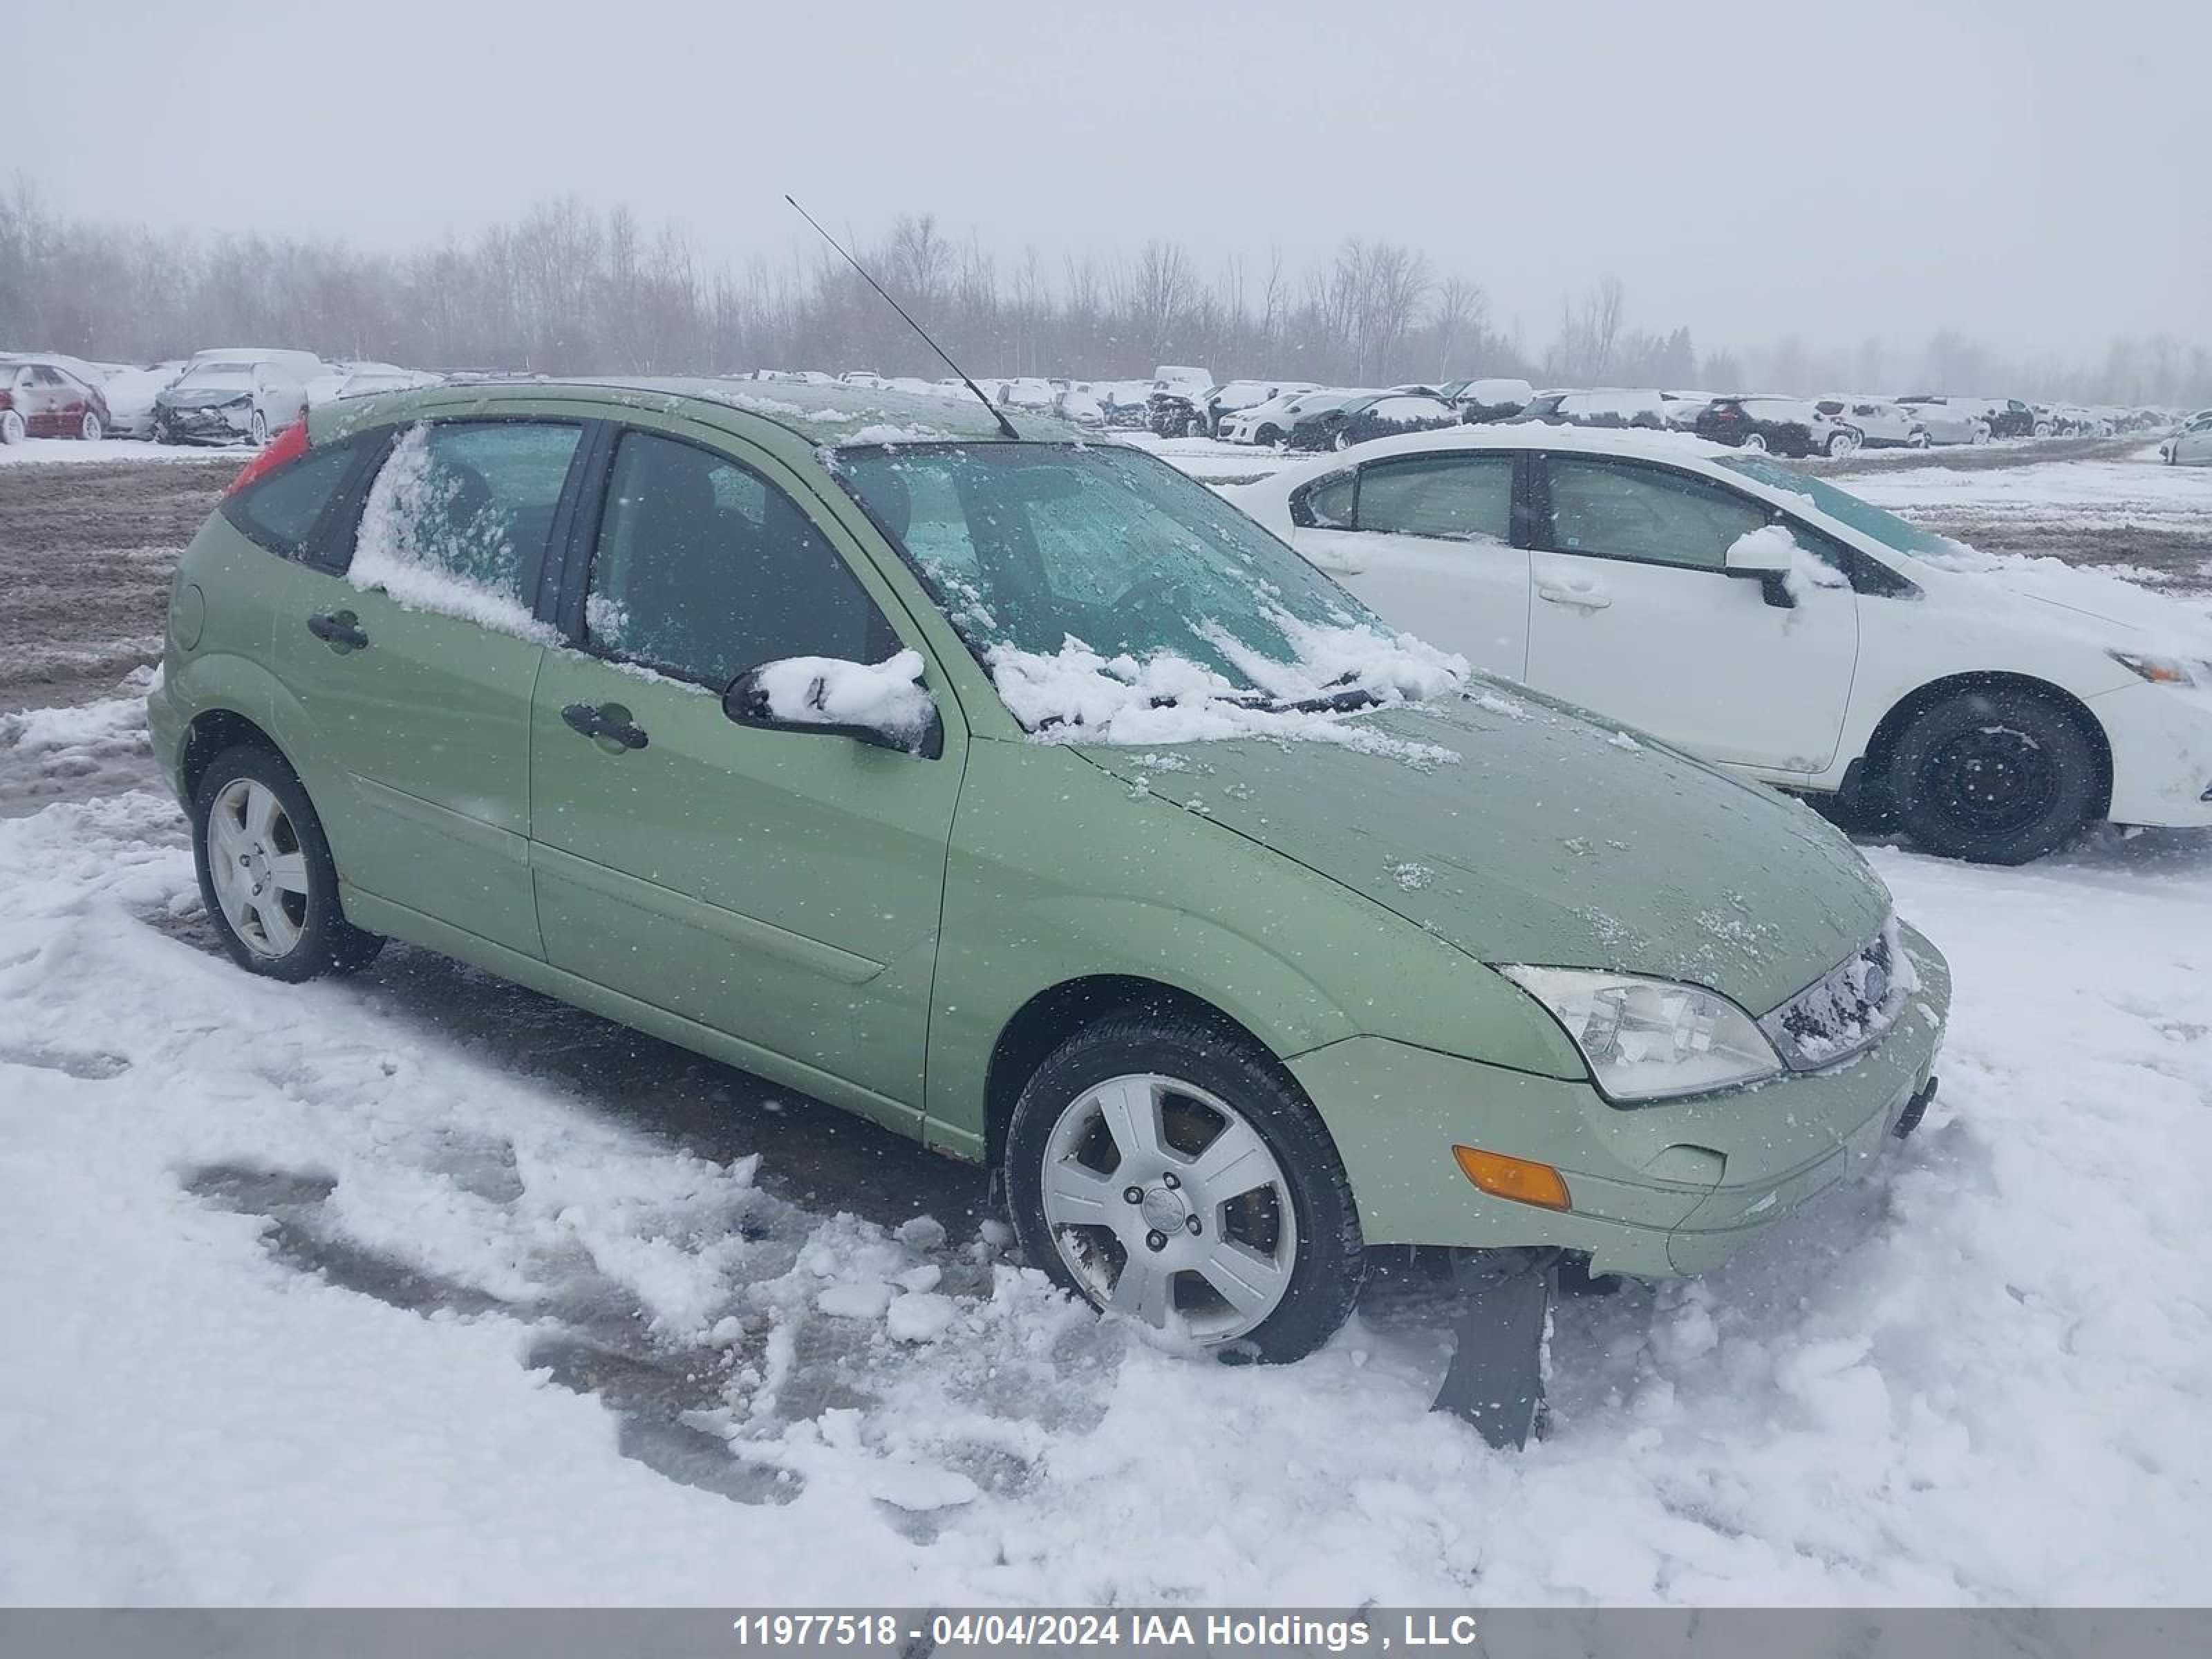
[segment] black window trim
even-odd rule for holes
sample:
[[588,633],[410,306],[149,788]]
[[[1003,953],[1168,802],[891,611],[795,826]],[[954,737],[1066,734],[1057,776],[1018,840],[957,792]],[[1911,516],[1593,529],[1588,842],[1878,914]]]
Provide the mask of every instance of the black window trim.
[[[1426,537],[1417,532],[1370,531],[1359,523],[1359,497],[1364,475],[1371,470],[1445,457],[1455,459],[1504,459],[1510,462],[1509,535],[1503,545],[1519,551],[1534,548],[1534,530],[1536,520],[1530,506],[1534,452],[1524,447],[1510,449],[1483,447],[1425,451],[1373,459],[1326,473],[1295,489],[1288,501],[1289,513],[1294,527],[1356,534],[1395,534],[1479,547],[1499,545],[1493,541],[1451,537]],[[1322,525],[1314,516],[1308,501],[1313,493],[1349,477],[1352,483],[1352,526]]]
[[630,434],[650,437],[684,446],[753,476],[767,489],[783,495],[816,531],[872,612],[871,637],[884,658],[908,647],[895,623],[826,528],[796,492],[781,484],[763,468],[711,442],[659,428],[605,419],[592,423],[599,429],[586,439],[590,454],[580,478],[574,469],[556,518],[559,574],[553,576],[556,558],[549,553],[538,615],[554,627],[566,646],[605,664],[626,664],[722,696],[728,688],[676,665],[603,647],[590,641],[585,611],[615,461],[621,441]]

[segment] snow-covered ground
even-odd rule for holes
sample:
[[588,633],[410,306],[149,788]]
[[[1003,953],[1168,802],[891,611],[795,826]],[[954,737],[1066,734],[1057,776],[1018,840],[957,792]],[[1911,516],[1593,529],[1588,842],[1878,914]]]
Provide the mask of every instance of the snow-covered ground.
[[229,448],[187,444],[163,445],[147,440],[110,438],[94,442],[58,438],[27,438],[17,443],[0,446],[0,465],[55,463],[107,462],[123,460],[167,461],[199,461],[226,453],[234,453],[242,466],[252,452],[242,447]]
[[[398,949],[360,980],[293,988],[248,978],[209,952],[178,811],[145,787],[64,801],[0,824],[0,1310],[12,1340],[0,1376],[0,1600],[205,1602],[1091,1600],[2191,1602],[2212,1593],[2212,1323],[2202,1265],[2212,1244],[2212,842],[2118,835],[2026,872],[1975,871],[1876,850],[1903,908],[1950,952],[1960,988],[1940,1102],[1918,1136],[1745,1261],[1706,1282],[1565,1303],[1557,1318],[1553,1437],[1516,1457],[1425,1408],[1444,1358],[1434,1308],[1415,1292],[1384,1294],[1322,1355],[1294,1369],[1239,1370],[1195,1361],[1091,1319],[1012,1262],[996,1226],[781,1197],[754,1157],[702,1155],[617,1065],[548,1077],[532,1059],[546,1044],[620,1048],[615,1029]],[[138,705],[131,699],[0,718],[0,766],[111,781],[143,758]]]
[[[1425,1408],[1446,1358],[1438,1305],[1420,1285],[1386,1284],[1322,1354],[1290,1369],[1224,1369],[1077,1310],[1017,1265],[973,1178],[864,1126],[422,952],[394,947],[359,979],[291,988],[247,977],[212,951],[178,811],[151,775],[141,704],[131,688],[82,707],[0,714],[0,1602],[1240,1601],[2202,1603],[2212,1595],[2212,836],[2109,833],[2027,870],[1977,870],[1870,847],[1902,909],[1950,954],[1957,993],[1939,1100],[1917,1136],[1711,1279],[1563,1302],[1555,1320],[1552,1437],[1514,1455]],[[2103,486],[2093,474],[2011,509],[2054,524]]]

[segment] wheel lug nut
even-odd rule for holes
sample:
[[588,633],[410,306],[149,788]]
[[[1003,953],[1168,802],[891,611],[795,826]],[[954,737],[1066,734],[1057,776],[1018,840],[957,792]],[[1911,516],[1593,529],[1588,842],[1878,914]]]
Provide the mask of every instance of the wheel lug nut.
[[1141,1204],[1144,1195],[1141,1187],[1132,1185],[1125,1188],[1123,1195],[1127,1202],[1133,1206]]
[[1163,1175],[1163,1184],[1170,1190],[1179,1189],[1181,1184],[1178,1177],[1171,1171]]
[[1200,1235],[1202,1229],[1202,1224],[1200,1218],[1194,1214],[1186,1218],[1186,1226],[1188,1232],[1194,1236]]
[[1147,1234],[1146,1242],[1149,1248],[1157,1252],[1164,1249],[1168,1241],[1165,1234],[1158,1231],[1152,1231]]

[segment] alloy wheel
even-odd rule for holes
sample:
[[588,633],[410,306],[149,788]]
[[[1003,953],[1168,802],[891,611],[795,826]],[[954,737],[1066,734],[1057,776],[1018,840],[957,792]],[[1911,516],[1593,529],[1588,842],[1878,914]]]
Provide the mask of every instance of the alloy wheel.
[[1112,1078],[1086,1089],[1062,1109],[1046,1141],[1042,1182],[1042,1208],[1060,1261],[1093,1303],[1209,1342],[1230,1341],[1255,1329],[1276,1310],[1289,1289],[1299,1249],[1298,1218],[1289,1179],[1266,1141],[1242,1114],[1210,1092],[1173,1077],[1146,1073]]
[[97,442],[103,437],[103,428],[98,415],[88,410],[82,417],[80,428],[80,436],[83,441]]
[[299,943],[307,921],[308,878],[306,859],[295,829],[273,791],[253,778],[232,780],[216,796],[208,818],[207,866],[226,922],[253,955],[272,959],[287,956]]

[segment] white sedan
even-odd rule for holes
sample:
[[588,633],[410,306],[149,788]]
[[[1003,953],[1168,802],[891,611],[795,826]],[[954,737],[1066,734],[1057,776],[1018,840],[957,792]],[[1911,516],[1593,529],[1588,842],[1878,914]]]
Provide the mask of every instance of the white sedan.
[[1989,862],[2021,862],[2057,848],[2088,822],[2212,827],[2212,623],[2118,579],[2041,562],[1999,561],[1933,534],[1776,459],[1666,434],[1492,426],[1386,439],[1224,493],[1395,624],[1464,654],[1479,668],[1616,719],[1742,775],[1808,794],[1838,796],[1844,812],[1897,821],[1927,850]]
[[2171,465],[2212,465],[2212,408],[2189,416],[2160,447],[2160,456]]

